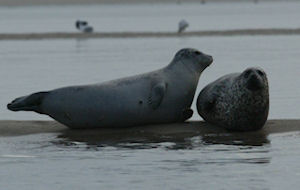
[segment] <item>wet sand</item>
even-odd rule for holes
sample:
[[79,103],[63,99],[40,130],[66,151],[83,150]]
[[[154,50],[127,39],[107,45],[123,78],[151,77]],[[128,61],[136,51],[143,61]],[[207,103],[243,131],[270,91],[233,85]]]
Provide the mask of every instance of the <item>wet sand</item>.
[[48,33],[34,33],[12,34],[13,33],[7,34],[0,34],[0,40],[28,40],[49,39],[70,39],[75,38],[79,39],[92,38],[145,38],[158,37],[156,38],[163,37],[192,37],[196,36],[200,37],[213,36],[225,36],[258,35],[300,35],[300,28],[288,28],[284,29],[274,28],[269,29],[247,29],[225,30],[221,30],[199,31],[193,31],[185,32],[180,34],[176,32],[97,32],[89,34],[83,33],[70,33],[66,32]]
[[[201,121],[194,121],[182,123],[167,124],[161,125],[152,125],[135,127],[127,128],[110,128],[82,130],[72,130],[60,124],[55,121],[27,121],[5,120],[0,120],[0,136],[15,136],[35,134],[42,133],[66,133],[69,135],[82,136],[86,136],[90,137],[95,136],[111,137],[130,136],[132,135],[141,137],[146,134],[146,135],[159,136],[177,136],[186,135],[191,136],[202,135],[208,133],[216,134],[223,133],[229,133],[225,130],[211,125],[205,122]],[[258,131],[252,132],[242,133],[234,132],[237,134],[261,134],[268,135],[274,133],[279,133],[296,131],[300,131],[300,120],[268,120],[264,128]]]

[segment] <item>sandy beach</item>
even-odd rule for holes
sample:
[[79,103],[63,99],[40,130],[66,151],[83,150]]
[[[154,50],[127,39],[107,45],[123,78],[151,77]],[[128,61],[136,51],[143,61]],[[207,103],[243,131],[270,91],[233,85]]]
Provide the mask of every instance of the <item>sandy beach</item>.
[[[120,136],[124,137],[129,136],[141,136],[145,135],[162,136],[178,136],[185,135],[192,136],[201,135],[209,133],[217,134],[222,133],[229,133],[225,130],[211,125],[205,122],[201,121],[194,121],[183,123],[179,123],[159,125],[140,126],[136,127],[126,128],[110,128],[82,130],[72,130],[54,121],[32,121],[0,120],[0,136],[14,136],[35,134],[42,133],[58,133],[62,132],[82,136],[86,136],[91,139],[94,136],[107,136],[116,137]],[[274,133],[279,133],[296,131],[300,131],[300,120],[268,120],[266,124],[262,130],[257,131],[253,132],[241,133],[233,133],[236,134],[261,134],[268,135]]]
[[87,34],[81,33],[56,32],[50,33],[34,33],[12,34],[13,33],[7,34],[0,34],[0,40],[27,40],[50,39],[70,39],[74,38],[77,39],[100,38],[144,38],[155,37],[159,38],[164,37],[190,37],[221,36],[233,36],[256,35],[300,35],[300,28],[291,29],[281,29],[271,28],[269,29],[248,29],[226,30],[222,30],[216,31],[218,30],[204,31],[192,31],[179,34],[180,33],[174,32],[105,32],[99,32]]

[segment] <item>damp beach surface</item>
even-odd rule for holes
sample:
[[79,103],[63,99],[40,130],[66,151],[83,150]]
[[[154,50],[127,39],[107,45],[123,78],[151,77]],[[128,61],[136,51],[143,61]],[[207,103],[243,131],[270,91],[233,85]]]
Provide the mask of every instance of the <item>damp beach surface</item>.
[[[271,35],[253,35],[247,34],[230,36],[190,36],[154,37],[82,38],[59,38],[27,40],[1,38],[0,45],[0,121],[0,189],[12,190],[23,189],[114,189],[299,189],[300,160],[300,109],[299,60],[300,34]],[[270,90],[270,111],[268,124],[264,130],[250,133],[232,133],[204,125],[196,111],[195,101],[192,106],[194,113],[190,123],[158,126],[144,126],[126,130],[122,129],[95,131],[71,131],[60,125],[51,121],[49,117],[29,112],[11,112],[6,109],[6,104],[17,97],[35,92],[73,85],[96,83],[159,69],[167,65],[178,50],[185,47],[192,47],[214,56],[214,63],[201,74],[195,98],[204,86],[227,73],[240,72],[249,67],[258,66],[264,69],[268,75]],[[76,33],[74,24],[76,19],[87,19],[97,32],[176,32],[178,22],[184,18],[189,22],[190,26],[186,31],[198,31],[277,28],[286,29],[300,28],[300,2],[270,2],[219,3],[165,4],[125,4],[45,6],[0,6],[0,26],[0,37],[8,34],[53,33],[57,32]]]

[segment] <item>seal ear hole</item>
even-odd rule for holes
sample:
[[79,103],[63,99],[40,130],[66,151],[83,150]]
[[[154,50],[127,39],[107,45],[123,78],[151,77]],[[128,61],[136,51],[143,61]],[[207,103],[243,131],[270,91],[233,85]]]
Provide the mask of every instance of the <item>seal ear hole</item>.
[[139,100],[138,104],[141,105],[143,104],[143,101],[141,100]]

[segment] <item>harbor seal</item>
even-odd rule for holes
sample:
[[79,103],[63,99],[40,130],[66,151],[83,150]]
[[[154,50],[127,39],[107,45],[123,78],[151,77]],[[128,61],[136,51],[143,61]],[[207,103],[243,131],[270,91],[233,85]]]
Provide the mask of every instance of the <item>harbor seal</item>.
[[197,110],[200,116],[206,121],[230,130],[245,131],[257,130],[263,127],[267,119],[269,110],[269,95],[268,82],[266,74],[261,68],[249,68],[241,73],[235,73],[226,75],[207,85],[200,93],[197,99]]
[[90,128],[113,127],[124,127],[160,123],[183,122],[192,116],[193,112],[190,108],[193,99],[200,75],[204,69],[208,67],[213,61],[212,57],[194,49],[186,48],[177,52],[170,64],[163,68],[149,73],[124,78],[93,85],[74,86],[56,89],[51,91],[44,92],[40,92],[18,98],[7,105],[8,109],[14,111],[34,111],[38,113],[48,115],[59,122],[71,128]]

